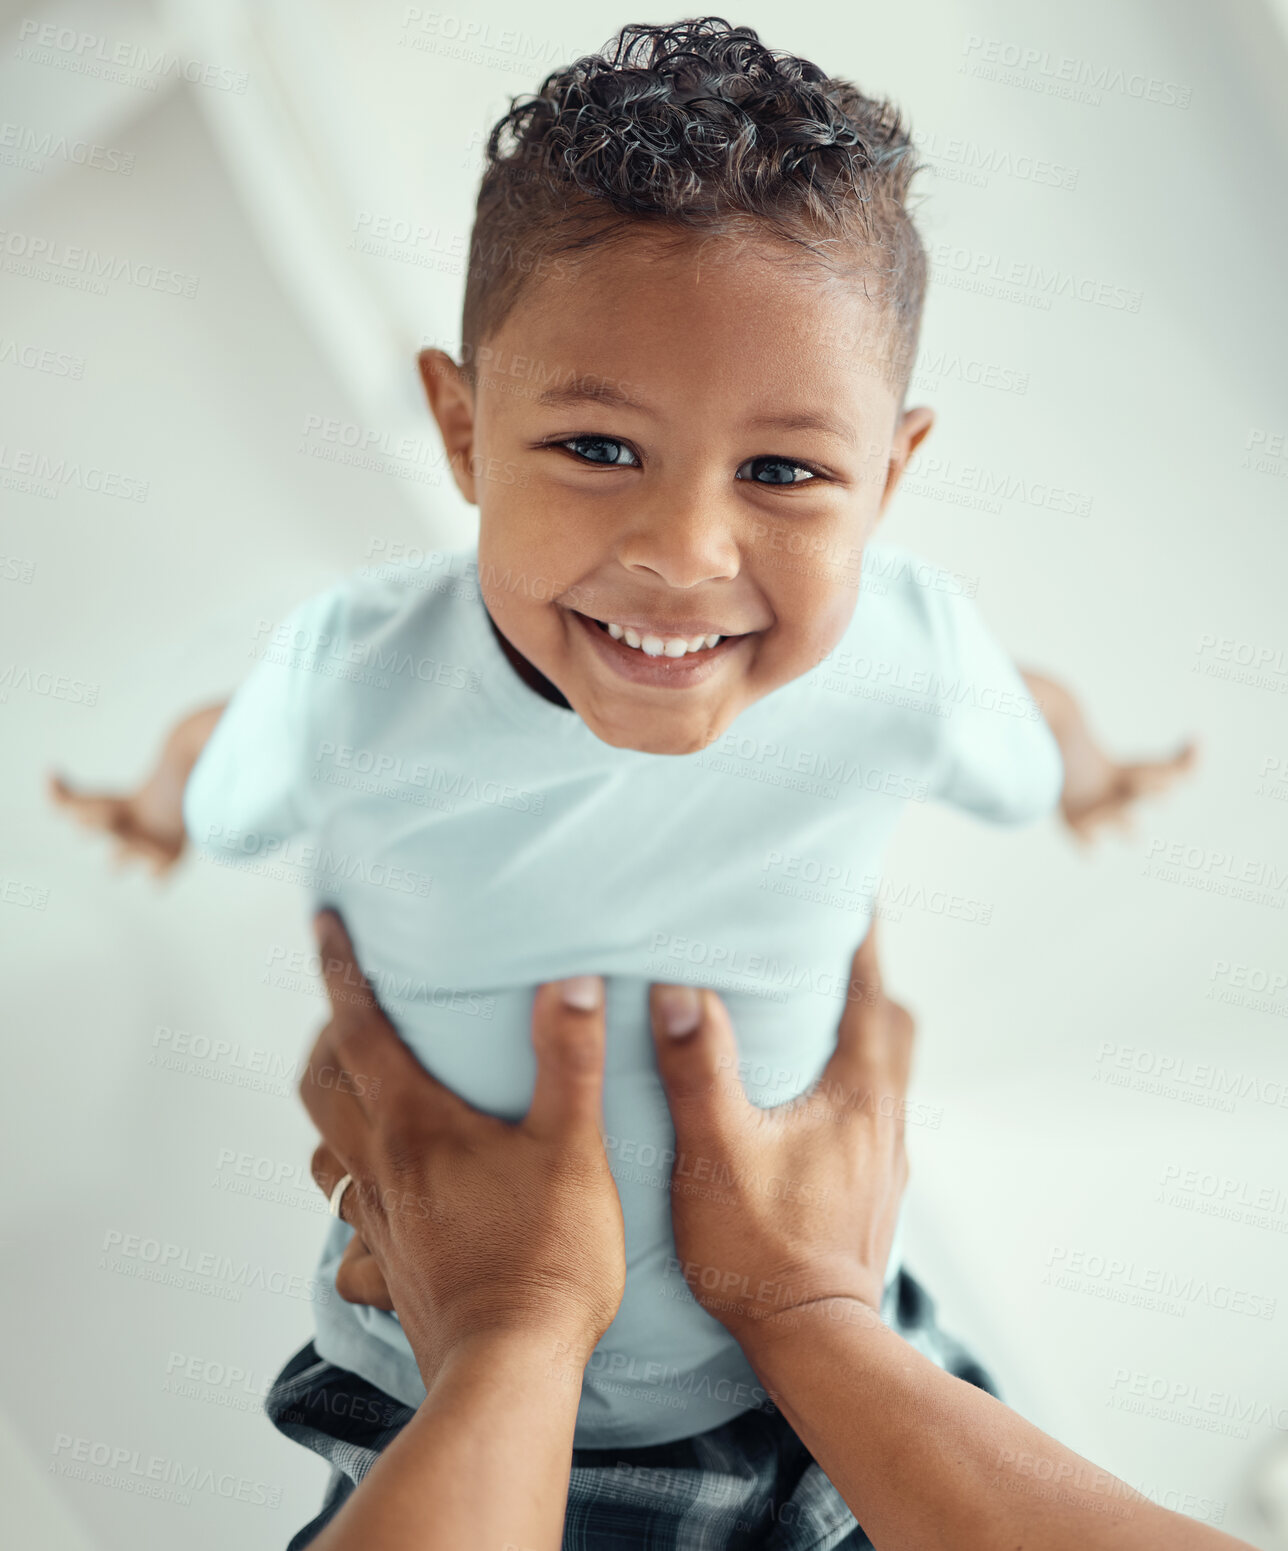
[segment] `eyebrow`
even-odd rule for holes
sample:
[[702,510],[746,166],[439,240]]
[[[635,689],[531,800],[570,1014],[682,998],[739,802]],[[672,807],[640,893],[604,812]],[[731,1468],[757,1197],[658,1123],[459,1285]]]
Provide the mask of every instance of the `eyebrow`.
[[[542,406],[562,407],[582,403],[592,403],[633,410],[657,419],[657,411],[637,400],[607,380],[587,379],[560,387],[548,388],[537,399]],[[812,430],[831,435],[848,443],[856,441],[854,431],[843,422],[817,411],[801,410],[766,414],[754,417],[745,423],[751,428],[770,428],[784,430]]]
[[792,430],[815,430],[831,435],[849,443],[856,441],[854,431],[843,422],[821,413],[808,410],[800,410],[756,416],[747,422],[750,427]]
[[540,405],[559,407],[580,403],[590,402],[637,411],[656,418],[656,412],[607,380],[600,380],[588,377],[559,387],[548,388],[542,392],[537,401]]

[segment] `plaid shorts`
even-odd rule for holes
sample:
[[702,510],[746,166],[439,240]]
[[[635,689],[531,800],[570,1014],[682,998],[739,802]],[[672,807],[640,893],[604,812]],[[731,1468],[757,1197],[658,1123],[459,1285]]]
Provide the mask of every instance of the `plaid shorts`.
[[[686,1439],[640,1448],[574,1449],[562,1551],[833,1551],[859,1551],[872,1545],[834,1487],[778,1411],[751,1410],[714,1429]],[[311,1341],[287,1363],[265,1398],[268,1417],[287,1436],[320,1454],[332,1467],[321,1512],[292,1538],[286,1551],[301,1551],[320,1533],[415,1411],[359,1377],[320,1358]],[[933,1301],[910,1275],[901,1270],[888,1288],[883,1316],[910,1344],[946,1370],[996,1396],[997,1390],[981,1366],[936,1324]]]

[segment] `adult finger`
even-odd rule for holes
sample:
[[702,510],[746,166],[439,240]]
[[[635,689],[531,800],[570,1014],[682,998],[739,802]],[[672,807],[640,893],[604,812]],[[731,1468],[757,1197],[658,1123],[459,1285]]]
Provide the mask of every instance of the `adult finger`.
[[741,1118],[751,1106],[737,1072],[737,1041],[725,1006],[714,991],[678,985],[655,984],[650,987],[650,1009],[657,1065],[680,1143],[691,1133],[695,1138],[709,1131],[717,1131]]
[[[376,1001],[355,959],[353,948],[339,915],[326,909],[315,916],[315,928],[333,1010],[332,1021],[320,1033],[299,1086],[300,1097],[323,1138],[360,1163],[366,1162],[373,1128],[381,1117],[395,1123],[408,1117],[444,1128],[474,1120],[479,1114],[425,1069],[395,1030]],[[345,999],[355,985],[365,992],[356,1003]]]
[[[352,1071],[342,1060],[334,1034],[334,1025],[326,1025],[313,1047],[298,1086],[298,1092],[304,1107],[333,1156],[365,1161],[373,1127],[369,1108],[370,1084],[365,1073]],[[346,1171],[340,1167],[335,1177]]]
[[380,1006],[359,965],[344,923],[334,910],[324,909],[314,917],[314,927],[327,994],[332,1008],[332,1020],[319,1039],[320,1053],[334,1058],[353,1078],[352,1089],[368,1113],[383,1091],[402,1092],[409,1084],[421,1087],[425,1104],[458,1099],[427,1072],[398,1034]]
[[870,920],[867,933],[852,958],[850,982],[846,1001],[857,998],[871,1003],[883,995],[883,981],[878,951],[878,918],[874,915]]
[[347,1302],[393,1311],[394,1304],[378,1262],[360,1235],[355,1233],[344,1250],[335,1274],[335,1284],[338,1295]]
[[525,1124],[536,1134],[550,1137],[600,1120],[605,1053],[604,984],[600,976],[580,976],[539,986],[533,998],[532,1037],[537,1064],[534,1093]]
[[912,1054],[915,1042],[915,1022],[909,1011],[900,1004],[887,999],[885,1005],[888,1022],[887,1033],[889,1057],[887,1067],[890,1089],[902,1098],[906,1093],[910,1075]]
[[324,908],[316,914],[313,923],[326,993],[331,1005],[333,1017],[340,1022],[368,1023],[373,1012],[381,1021],[386,1021],[373,991],[357,963],[352,944],[342,920],[336,911]]
[[[325,1140],[314,1149],[310,1165],[312,1176],[324,1195],[329,1199],[336,1185],[350,1170]],[[360,1193],[355,1182],[346,1188],[340,1204],[340,1217],[351,1226],[357,1227],[361,1203]]]
[[838,1029],[836,1047],[822,1075],[821,1084],[844,1099],[857,1091],[867,1091],[875,1080],[884,1086],[891,1075],[888,1071],[891,1053],[891,1005],[885,994],[878,953],[877,928],[874,918],[867,934],[852,956],[846,1002]]
[[357,964],[347,932],[337,912],[326,909],[315,914],[313,926],[333,1018],[321,1031],[308,1058],[298,1089],[303,1105],[324,1139],[351,1158],[362,1148],[372,1123],[372,1109],[383,1087],[383,1074],[377,1075],[383,1033],[400,1045]]
[[350,1157],[371,1129],[372,1080],[366,1072],[353,1069],[343,1056],[336,1026],[333,1021],[324,1027],[313,1046],[298,1085],[298,1093],[306,1111],[323,1137],[333,1142]]

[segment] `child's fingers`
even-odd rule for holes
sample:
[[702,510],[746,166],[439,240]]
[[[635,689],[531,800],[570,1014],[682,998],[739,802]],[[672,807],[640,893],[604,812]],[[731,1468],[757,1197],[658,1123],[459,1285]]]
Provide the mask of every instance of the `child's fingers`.
[[75,791],[59,777],[50,777],[49,792],[55,802],[90,822],[99,821],[116,810],[120,805],[120,799],[116,797]]
[[70,812],[72,816],[88,826],[118,833],[121,826],[124,807],[123,799],[117,797],[75,792],[58,777],[51,777],[48,789],[55,803]]
[[1191,752],[1183,751],[1176,756],[1165,760],[1135,763],[1124,768],[1124,781],[1131,797],[1137,797],[1159,793],[1171,785],[1194,765],[1194,756]]
[[655,984],[650,988],[650,1008],[657,1064],[680,1143],[688,1132],[696,1135],[742,1114],[750,1105],[738,1075],[737,1041],[726,1009],[716,992],[686,986]]
[[532,1010],[532,1038],[537,1064],[533,1096],[525,1123],[534,1134],[553,1137],[597,1123],[600,1117],[605,1056],[604,984],[600,976],[580,976],[560,982],[545,983],[537,988]]
[[1081,848],[1086,849],[1090,847],[1094,837],[1094,825],[1089,824],[1084,816],[1080,815],[1076,817],[1070,816],[1066,819],[1067,827]]
[[48,796],[58,805],[68,805],[80,800],[80,794],[76,793],[61,774],[54,772],[48,772],[46,784]]
[[1198,741],[1194,739],[1189,739],[1173,758],[1172,763],[1175,769],[1179,771],[1185,771],[1194,767],[1198,763],[1199,747]]

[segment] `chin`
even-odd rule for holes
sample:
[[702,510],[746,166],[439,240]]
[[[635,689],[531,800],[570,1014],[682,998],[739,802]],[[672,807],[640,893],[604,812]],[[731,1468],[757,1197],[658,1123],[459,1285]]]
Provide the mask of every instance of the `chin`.
[[709,747],[719,733],[713,734],[706,728],[700,729],[682,722],[641,730],[638,725],[620,729],[586,718],[590,730],[602,741],[614,747],[659,755],[684,755],[700,752]]
[[640,751],[660,755],[686,755],[700,752],[708,746],[708,741],[702,738],[660,734],[650,741],[639,741],[631,745]]

